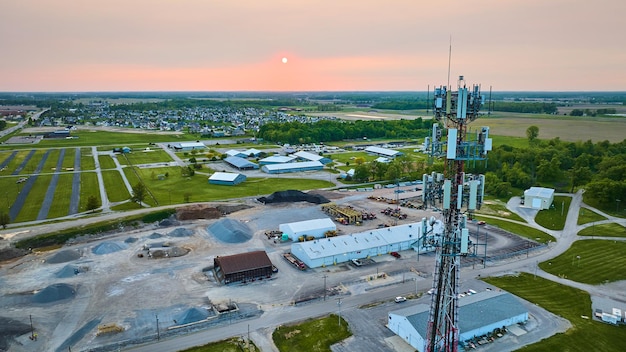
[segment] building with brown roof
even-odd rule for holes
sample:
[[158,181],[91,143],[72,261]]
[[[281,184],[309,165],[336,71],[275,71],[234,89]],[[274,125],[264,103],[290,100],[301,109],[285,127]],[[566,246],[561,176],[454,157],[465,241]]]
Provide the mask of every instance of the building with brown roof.
[[214,260],[214,269],[216,277],[219,281],[225,284],[236,282],[244,282],[258,280],[256,279],[270,278],[273,272],[272,269],[273,266],[265,251],[255,251],[251,252],[243,253],[227,256],[217,256]]

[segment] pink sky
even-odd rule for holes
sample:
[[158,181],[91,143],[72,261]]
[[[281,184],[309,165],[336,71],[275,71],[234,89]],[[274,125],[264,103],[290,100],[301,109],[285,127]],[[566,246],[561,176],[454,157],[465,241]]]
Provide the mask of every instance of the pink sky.
[[[442,2],[415,0],[122,0],[7,0],[0,3],[0,91],[378,91],[385,90],[422,91],[447,82],[449,40],[452,36],[451,84],[461,73],[469,83],[478,83],[496,90],[626,90],[625,0],[480,0],[472,2],[456,0]],[[288,58],[286,65],[281,62],[282,56]]]

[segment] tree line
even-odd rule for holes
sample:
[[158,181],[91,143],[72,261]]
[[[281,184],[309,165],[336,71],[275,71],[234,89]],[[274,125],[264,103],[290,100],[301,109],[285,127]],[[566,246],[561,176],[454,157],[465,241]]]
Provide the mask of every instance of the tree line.
[[267,141],[278,143],[301,144],[338,141],[349,139],[376,138],[394,139],[399,138],[416,138],[428,135],[432,126],[432,121],[418,118],[412,120],[354,121],[332,120],[324,120],[313,123],[298,122],[270,123],[261,126],[257,136]]

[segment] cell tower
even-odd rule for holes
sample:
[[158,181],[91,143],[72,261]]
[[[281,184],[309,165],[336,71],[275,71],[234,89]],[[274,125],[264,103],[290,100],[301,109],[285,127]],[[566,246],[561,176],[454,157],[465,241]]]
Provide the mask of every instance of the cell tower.
[[[485,160],[486,154],[491,148],[491,140],[488,136],[489,127],[482,127],[471,141],[467,139],[467,125],[478,117],[480,108],[484,101],[480,93],[480,86],[474,84],[471,89],[466,87],[463,76],[459,76],[457,92],[448,87],[435,88],[433,112],[437,123],[433,125],[433,133],[428,144],[432,157],[446,156],[445,169],[443,174],[435,173],[423,176],[424,186],[423,198],[425,206],[441,207],[443,217],[444,231],[440,241],[437,245],[435,269],[433,277],[433,288],[426,340],[426,352],[457,352],[459,340],[458,319],[458,305],[460,262],[460,257],[468,255],[472,247],[466,223],[467,218],[463,211],[472,212],[481,207],[484,193],[484,175],[466,175],[464,171],[465,161]],[[444,129],[447,129],[447,140],[442,142]]]

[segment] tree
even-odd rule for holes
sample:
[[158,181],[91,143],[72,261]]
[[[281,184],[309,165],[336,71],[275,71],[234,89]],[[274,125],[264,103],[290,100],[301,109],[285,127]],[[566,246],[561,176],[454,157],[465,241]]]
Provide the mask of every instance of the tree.
[[140,182],[138,183],[132,187],[132,195],[131,200],[141,205],[146,196],[147,192],[147,190],[144,184]]
[[539,129],[537,126],[533,125],[527,128],[526,133],[529,143],[529,144],[533,144],[533,143],[537,138],[539,133]]
[[89,211],[93,211],[98,208],[100,207],[100,202],[99,202],[97,197],[93,195],[90,195],[87,200],[86,209]]
[[8,224],[9,224],[11,219],[10,218],[9,214],[5,212],[1,212],[0,215],[0,226],[1,226],[5,229],[6,229]]

